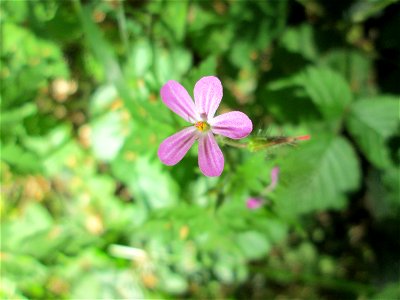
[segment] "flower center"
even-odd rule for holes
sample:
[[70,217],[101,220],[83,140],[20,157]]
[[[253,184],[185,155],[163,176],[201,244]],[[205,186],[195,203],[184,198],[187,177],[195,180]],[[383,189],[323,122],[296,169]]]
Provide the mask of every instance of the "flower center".
[[208,124],[204,121],[199,121],[195,123],[194,124],[194,125],[197,129],[198,130],[201,132],[206,131],[210,128],[209,124]]

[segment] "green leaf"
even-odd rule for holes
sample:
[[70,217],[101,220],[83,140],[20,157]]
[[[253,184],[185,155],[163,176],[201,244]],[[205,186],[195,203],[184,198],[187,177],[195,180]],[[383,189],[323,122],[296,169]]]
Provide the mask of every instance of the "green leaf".
[[386,283],[384,287],[377,293],[372,297],[371,298],[371,299],[378,300],[397,299],[399,299],[400,297],[400,286],[398,282],[389,282],[391,283]]
[[294,215],[329,209],[341,209],[346,206],[345,192],[353,191],[358,188],[360,180],[360,169],[358,160],[355,152],[347,140],[341,137],[337,137],[320,135],[307,143],[304,143],[301,148],[280,159],[277,164],[281,167],[280,180],[276,190],[276,201],[277,209],[283,214],[290,215]]
[[[130,120],[123,117],[123,102],[120,101],[116,90],[111,84],[98,89],[91,99],[90,107],[90,111],[93,116],[98,116],[91,119],[91,146],[96,157],[102,160],[109,161],[113,160],[117,155],[124,144],[125,140],[131,129],[133,124]],[[117,106],[122,105],[122,108],[113,108],[113,105]]]
[[256,231],[250,231],[238,234],[237,238],[238,244],[247,259],[259,259],[266,255],[270,249],[271,246],[266,237],[260,233]]
[[92,122],[92,136],[91,138],[93,150],[96,157],[102,160],[109,161],[113,160],[117,155],[119,151],[122,147],[124,143],[126,135],[123,133],[124,129],[123,124],[121,124],[121,118],[120,114],[116,113],[110,113],[101,117]]
[[373,72],[372,66],[372,62],[368,56],[362,51],[343,49],[336,49],[331,51],[322,57],[322,63],[327,66],[340,73],[345,78],[350,85],[352,90],[355,95],[371,95],[376,94],[376,85],[370,80]]
[[[54,176],[66,170],[70,169],[68,162],[75,159],[80,158],[85,154],[83,150],[76,141],[69,139],[67,143],[60,145],[53,151],[45,155],[43,161],[43,165],[45,172],[47,176]],[[81,171],[85,168],[80,168]],[[47,149],[44,147],[40,147],[42,148]]]
[[312,61],[317,59],[318,55],[318,50],[314,41],[314,32],[313,27],[307,24],[302,25],[297,27],[291,27],[286,30],[283,35],[281,39],[282,46],[291,52],[300,54],[304,57]]
[[192,63],[192,58],[190,52],[184,49],[179,47],[175,47],[171,49],[167,49],[159,47],[155,48],[154,68],[156,77],[160,85],[164,84],[169,80],[173,79],[180,80],[181,76],[188,71]]
[[127,73],[133,77],[142,77],[147,71],[150,67],[152,63],[153,59],[153,54],[150,42],[146,39],[141,39],[136,41],[132,48],[132,50],[129,55],[128,62],[125,69]]
[[360,23],[368,19],[369,18],[378,14],[382,11],[388,6],[397,2],[399,1],[397,0],[378,0],[380,1],[372,0],[368,0],[364,1],[359,1],[355,3],[350,11],[350,17],[353,23]]
[[188,288],[188,284],[185,278],[185,277],[182,276],[176,273],[174,273],[166,269],[162,269],[164,270],[161,272],[161,289],[171,294],[176,295],[183,294]]
[[143,292],[132,273],[128,271],[122,271],[112,268],[93,270],[87,272],[82,272],[81,276],[77,277],[78,279],[72,289],[72,298],[77,299],[142,299],[146,298]]
[[242,194],[248,192],[249,190],[253,192],[260,192],[266,185],[269,180],[269,173],[271,168],[267,163],[265,157],[265,153],[261,152],[252,153],[240,164],[239,164],[235,170],[230,183],[230,192],[233,194]]
[[189,94],[193,94],[191,92],[193,89],[195,84],[201,77],[210,75],[215,74],[217,66],[217,61],[216,56],[209,56],[201,62],[201,63],[197,68],[193,68],[190,72],[187,79],[185,80],[184,80],[183,84],[185,87],[189,92]]
[[[57,77],[64,78],[69,78],[69,70],[60,48],[56,43],[43,39],[38,38],[33,32],[24,27],[7,22],[2,22],[2,29],[7,32],[2,41],[2,50],[0,55],[2,68],[2,74],[0,74],[2,82],[0,89],[2,98],[1,108],[14,109],[26,101],[31,101],[34,96],[38,94],[39,89],[46,87],[47,81]],[[33,108],[28,107],[21,111],[26,115],[31,113]],[[23,47],[18,46],[23,44]]]
[[386,169],[382,172],[374,168],[369,171],[366,181],[367,189],[366,202],[371,215],[376,219],[380,220],[392,218],[396,218],[400,211],[400,197],[399,199],[400,189],[399,181],[400,175],[400,167],[395,167]]
[[[23,296],[22,292],[17,288],[17,285],[20,284],[21,280],[20,278],[17,278],[13,280],[10,279],[11,276],[8,274],[9,275],[3,274],[1,274],[2,282],[0,286],[0,299],[14,299],[25,300],[29,300],[27,297]],[[6,268],[2,268],[2,272],[4,269]]]
[[327,68],[309,68],[299,76],[299,83],[305,90],[308,95],[324,116],[328,119],[337,118],[342,116],[347,106],[351,102],[352,98],[350,89],[344,78],[337,73]]
[[67,124],[62,124],[50,130],[49,132],[42,136],[28,136],[24,137],[23,142],[24,146],[37,155],[42,158],[46,159],[53,154],[67,143],[71,138],[71,129]]
[[20,122],[25,118],[29,116],[31,116],[37,113],[37,108],[35,104],[33,103],[27,103],[22,106],[9,110],[1,112],[2,116],[0,120],[0,123],[2,127],[6,125],[6,127],[7,127],[13,124],[11,123],[16,123]]
[[325,67],[309,67],[290,78],[276,81],[270,84],[269,88],[273,90],[278,90],[283,88],[299,86],[312,101],[324,117],[328,120],[336,120],[342,117],[348,105],[349,105],[353,98],[349,87],[344,78],[339,74]]
[[29,289],[30,287],[41,286],[45,284],[48,274],[49,270],[47,267],[31,256],[25,255],[21,255],[13,253],[7,253],[2,259],[1,267],[2,287],[4,283],[3,280],[4,274],[13,281],[17,282],[19,288],[25,289]]
[[31,152],[28,151],[17,144],[13,143],[9,143],[5,145],[1,145],[1,159],[9,164],[13,167],[18,171],[22,173],[31,172],[39,172],[43,169],[37,156]]
[[128,186],[133,196],[148,208],[151,209],[159,209],[171,206],[177,202],[178,196],[178,186],[173,180],[171,174],[162,168],[159,162],[146,157],[139,157],[133,160],[127,160],[122,153],[113,163],[112,168],[114,174],[123,182]]
[[152,115],[156,115],[156,108],[146,101],[138,101],[139,97],[136,97],[136,90],[130,89],[123,74],[115,53],[108,42],[106,41],[98,27],[91,21],[91,12],[87,7],[81,8],[79,2],[75,2],[78,8],[79,14],[83,27],[84,32],[88,42],[96,58],[101,64],[106,75],[107,81],[114,86],[121,97],[127,110],[135,120],[145,121],[148,126],[158,122],[158,118],[145,118],[146,114],[140,113],[144,111]]
[[186,29],[186,23],[188,6],[189,2],[187,1],[165,1],[164,4],[162,16],[164,21],[167,25],[173,32],[173,36],[175,37],[177,41],[181,41],[184,37]]
[[5,237],[5,243],[1,246],[7,251],[22,254],[29,254],[36,257],[43,257],[56,247],[60,240],[58,239],[54,239],[50,233],[53,225],[52,217],[44,207],[38,204],[30,204],[19,219],[8,222],[1,227],[1,235]]
[[[244,264],[244,260],[242,254],[239,252],[233,252],[231,248],[227,248],[226,251],[221,252],[216,256],[218,257],[214,263],[212,263],[212,269],[216,276],[220,281],[224,283],[231,284],[235,282],[239,282],[245,280],[247,276],[247,270]],[[232,247],[234,245],[230,244],[228,246]]]
[[4,1],[2,4],[2,10],[4,15],[3,18],[6,19],[11,20],[18,23],[23,21],[26,20],[29,10],[28,2],[22,1],[13,2],[9,1]]
[[346,124],[348,129],[356,141],[363,153],[371,163],[380,168],[388,167],[391,163],[389,155],[389,150],[385,143],[390,136],[395,133],[399,125],[399,97],[389,96],[381,96],[367,99],[358,101],[352,105],[350,114],[348,116]]

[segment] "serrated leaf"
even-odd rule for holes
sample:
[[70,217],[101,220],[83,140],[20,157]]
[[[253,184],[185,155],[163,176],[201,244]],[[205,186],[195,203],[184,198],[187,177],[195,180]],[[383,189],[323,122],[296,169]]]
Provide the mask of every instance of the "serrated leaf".
[[303,86],[306,92],[314,103],[325,117],[328,119],[337,118],[343,114],[348,104],[351,102],[352,98],[351,92],[349,87],[345,80],[337,73],[327,68],[309,68],[304,72],[302,73],[298,80],[299,84]]
[[353,92],[357,95],[368,95],[376,93],[376,86],[371,82],[372,70],[372,63],[369,57],[361,51],[355,51],[357,50],[350,51],[347,49],[338,49],[328,52],[322,59],[322,63],[327,66],[340,73],[349,83]]
[[356,154],[354,150],[346,139],[340,137],[326,136],[319,136],[292,153],[286,157],[282,158],[282,162],[278,163],[281,169],[280,176],[280,181],[277,187],[276,193],[277,197],[276,203],[277,207],[283,214],[294,215],[316,211],[322,211],[328,209],[340,209],[346,206],[345,192],[354,190],[359,186],[360,176],[359,163]]
[[381,96],[373,98],[361,100],[353,104],[346,123],[348,129],[354,138],[364,154],[371,163],[380,168],[384,168],[390,165],[389,150],[385,143],[386,139],[391,135],[395,133],[399,125],[399,98],[388,96]]
[[353,97],[346,81],[340,74],[325,67],[309,67],[290,78],[287,78],[273,82],[268,86],[272,90],[278,90],[284,88],[299,86],[311,100],[324,117],[328,120],[337,120],[343,115],[346,109],[351,102]]

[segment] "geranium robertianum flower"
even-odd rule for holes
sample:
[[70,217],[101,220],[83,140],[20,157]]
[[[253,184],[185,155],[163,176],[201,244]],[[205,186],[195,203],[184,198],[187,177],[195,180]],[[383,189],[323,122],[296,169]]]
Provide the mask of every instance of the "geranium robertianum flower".
[[185,155],[197,139],[199,143],[198,152],[198,161],[200,169],[205,176],[218,176],[222,173],[224,166],[224,157],[214,137],[214,134],[225,136],[232,139],[240,139],[249,135],[252,130],[252,122],[244,113],[237,111],[228,112],[215,117],[213,117],[221,101],[223,94],[222,86],[220,80],[216,77],[212,76],[208,76],[200,79],[196,84],[194,88],[194,102],[184,87],[176,81],[170,80],[163,86],[160,92],[163,102],[174,112],[192,124],[184,129],[164,140],[161,144],[158,150],[158,156],[163,163],[170,166],[177,164]]

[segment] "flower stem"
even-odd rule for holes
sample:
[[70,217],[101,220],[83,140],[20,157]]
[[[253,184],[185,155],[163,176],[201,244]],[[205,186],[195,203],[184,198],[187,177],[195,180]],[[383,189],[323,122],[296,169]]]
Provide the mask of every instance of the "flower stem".
[[279,137],[259,138],[255,137],[250,139],[249,143],[243,143],[237,142],[233,140],[219,136],[218,137],[218,141],[225,145],[228,145],[233,147],[242,149],[247,148],[249,151],[254,152],[266,149],[274,146],[278,146],[287,144],[292,145],[296,145],[296,142],[301,141],[305,141],[310,139],[310,135],[304,135],[306,136],[294,137]]
[[236,142],[232,140],[229,140],[225,138],[219,138],[219,141],[226,145],[227,145],[238,148],[247,148],[248,144],[246,143],[242,143]]

